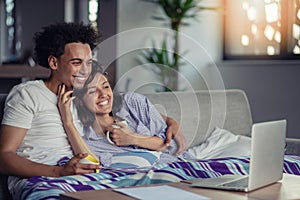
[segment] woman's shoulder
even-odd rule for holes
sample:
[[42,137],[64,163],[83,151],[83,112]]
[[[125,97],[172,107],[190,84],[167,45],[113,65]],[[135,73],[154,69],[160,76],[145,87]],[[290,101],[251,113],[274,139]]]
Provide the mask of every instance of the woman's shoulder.
[[132,99],[130,100],[135,99],[146,99],[146,96],[143,95],[139,93],[131,92],[126,92],[128,93],[123,93],[122,95],[124,100],[125,99]]

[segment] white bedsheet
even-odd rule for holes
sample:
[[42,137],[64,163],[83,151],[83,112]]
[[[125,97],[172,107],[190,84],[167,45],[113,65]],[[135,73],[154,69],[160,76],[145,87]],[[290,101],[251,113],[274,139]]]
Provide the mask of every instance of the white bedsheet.
[[195,156],[198,159],[206,159],[226,157],[235,156],[245,156],[250,155],[251,149],[251,138],[246,136],[236,135],[232,133],[227,130],[216,127],[214,131],[210,134],[207,137],[204,141],[204,142],[199,145],[192,148],[188,149],[188,152]]

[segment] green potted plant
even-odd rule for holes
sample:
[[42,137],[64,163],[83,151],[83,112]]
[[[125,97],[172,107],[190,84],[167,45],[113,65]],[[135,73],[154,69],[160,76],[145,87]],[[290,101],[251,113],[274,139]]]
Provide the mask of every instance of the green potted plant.
[[205,10],[215,10],[218,8],[212,7],[207,7],[199,6],[199,2],[202,0],[141,0],[159,5],[163,11],[164,16],[154,16],[153,18],[156,20],[166,21],[168,26],[172,29],[173,33],[173,43],[170,49],[168,46],[166,37],[164,38],[159,48],[155,47],[155,43],[153,41],[153,48],[145,50],[141,53],[142,57],[141,62],[145,63],[145,62],[154,64],[155,68],[157,68],[152,70],[160,75],[162,83],[165,85],[164,91],[172,91],[178,90],[178,77],[179,65],[183,65],[184,63],[180,61],[179,50],[179,32],[182,26],[186,26],[190,25],[187,21],[187,19],[195,19],[200,11]]

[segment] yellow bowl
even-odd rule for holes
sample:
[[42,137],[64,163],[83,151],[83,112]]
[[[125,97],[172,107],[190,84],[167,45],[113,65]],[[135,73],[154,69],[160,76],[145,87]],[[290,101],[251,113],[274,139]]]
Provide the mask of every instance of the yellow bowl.
[[90,155],[89,155],[86,157],[84,158],[87,159],[87,160],[93,162],[91,163],[99,164],[99,161],[97,159]]
[[[80,160],[79,162],[83,164],[100,164],[98,160],[92,156],[90,155],[88,155],[88,156]],[[99,171],[99,169],[96,169],[97,174]]]

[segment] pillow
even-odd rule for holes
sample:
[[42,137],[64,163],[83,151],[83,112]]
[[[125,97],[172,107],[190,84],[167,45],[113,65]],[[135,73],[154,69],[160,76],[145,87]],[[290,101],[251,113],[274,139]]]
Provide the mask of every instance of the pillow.
[[246,156],[250,155],[251,143],[251,138],[246,136],[236,135],[232,133],[227,130],[216,127],[214,131],[210,134],[208,135],[204,141],[204,142],[199,145],[192,148],[188,149],[189,154],[190,153],[198,159],[206,159],[226,157]]
[[160,158],[161,152],[155,151],[128,151],[126,152],[125,152],[113,154],[111,163],[110,168],[143,168],[152,167],[156,162]]

